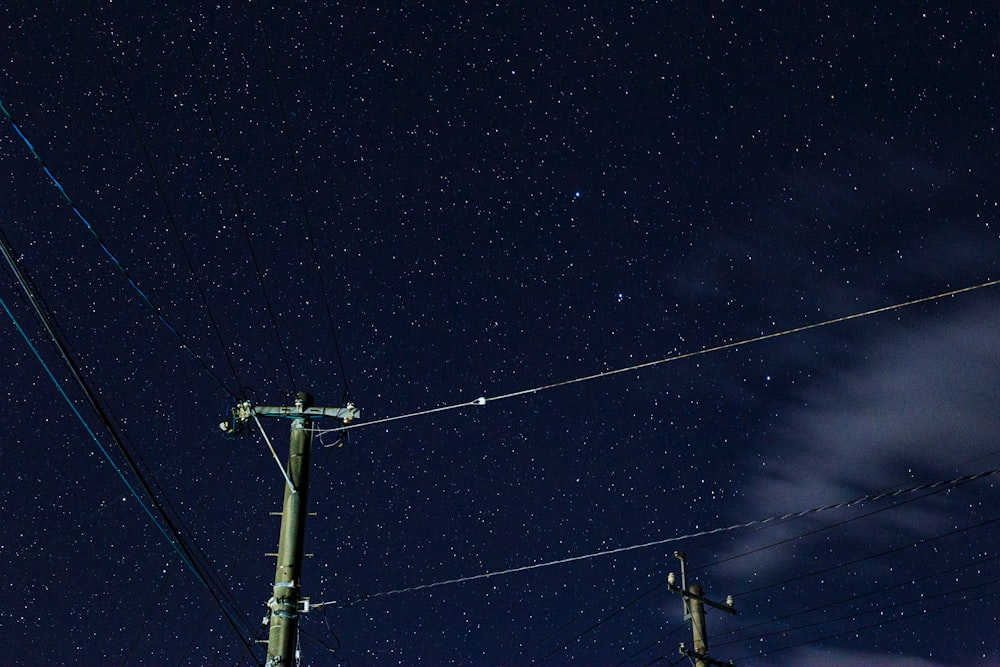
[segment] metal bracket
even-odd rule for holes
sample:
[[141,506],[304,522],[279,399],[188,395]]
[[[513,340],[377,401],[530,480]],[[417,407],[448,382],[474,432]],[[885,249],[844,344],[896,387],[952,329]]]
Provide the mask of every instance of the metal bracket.
[[286,418],[315,417],[330,417],[339,419],[345,424],[349,424],[355,419],[360,418],[360,412],[350,401],[344,408],[324,407],[303,407],[301,403],[297,401],[295,406],[255,406],[251,408],[252,412],[260,416]]
[[254,406],[248,400],[237,403],[231,410],[231,416],[229,420],[219,424],[220,430],[230,435],[244,434],[250,430],[249,423],[255,416],[297,419],[306,417],[319,418],[328,417],[341,420],[344,425],[349,424],[356,419],[360,419],[361,413],[351,401],[344,408],[328,407],[306,407],[301,400],[297,400],[294,406]]

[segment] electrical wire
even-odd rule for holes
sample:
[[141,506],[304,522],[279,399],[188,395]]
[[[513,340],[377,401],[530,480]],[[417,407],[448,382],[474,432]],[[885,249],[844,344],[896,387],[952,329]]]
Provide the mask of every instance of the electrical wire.
[[270,73],[275,92],[275,97],[281,120],[280,133],[284,137],[289,162],[292,166],[293,179],[297,190],[297,197],[301,210],[305,234],[311,253],[324,305],[332,341],[337,357],[344,390],[344,402],[350,402],[350,390],[344,361],[336,331],[336,327],[315,241],[315,236],[306,201],[305,191],[300,174],[300,163],[288,129],[288,119],[276,71],[271,44],[263,14],[264,10],[260,2],[255,2],[258,12],[258,25],[262,39]]
[[[879,589],[855,595],[829,603],[824,603],[811,608],[724,632],[715,636],[713,643],[716,647],[734,644],[757,638],[752,636],[720,642],[719,638],[743,633],[753,628],[776,623],[817,611],[849,603],[878,594],[882,595],[889,591],[914,585],[925,580],[932,579],[966,568],[1000,559],[1000,554],[976,559],[961,565],[889,586],[880,583]],[[939,539],[957,534],[996,522],[999,518],[989,520],[940,535],[926,538],[848,562],[804,574],[798,577],[737,593],[736,597],[742,598],[753,593],[783,585],[883,556]],[[623,660],[619,665],[630,664],[635,658],[664,641],[677,632],[676,629],[639,649]],[[965,460],[955,465],[943,466],[934,472],[940,472],[961,467],[996,455],[999,451],[994,451]],[[737,558],[762,550],[756,549],[751,552],[737,555]],[[716,566],[720,561],[694,570]],[[775,545],[768,545],[765,549],[791,540],[783,540]],[[831,525],[831,528],[847,522]],[[664,658],[660,655],[654,662]],[[801,535],[790,539],[798,539]],[[900,490],[901,486],[894,489]]]
[[[1000,516],[969,526],[957,529],[905,544],[880,552],[800,575],[737,593],[741,597],[777,587],[786,585],[809,578],[825,574],[846,567],[896,553],[900,551],[922,545],[959,534],[963,532],[1000,522]],[[836,524],[832,527],[837,527],[843,524]],[[921,496],[918,500],[928,496]],[[864,514],[861,518],[869,516]]]
[[324,607],[321,612],[327,633],[333,638],[334,644],[332,645],[318,636],[312,633],[304,623],[300,623],[298,627],[301,634],[302,634],[321,646],[332,655],[337,665],[350,666],[350,661],[338,654],[342,649],[342,643],[338,635],[333,630],[326,615],[326,610]]
[[170,543],[174,543],[160,522],[127,477],[122,469],[116,462],[79,411],[61,383],[56,377],[5,301],[0,296],[0,305],[24,341],[77,419],[98,448],[102,455],[153,523]]
[[490,397],[482,396],[473,400],[343,426],[333,430],[344,431],[418,417],[451,410],[486,405],[493,402],[535,394],[544,391],[627,373],[735,348],[862,318],[893,311],[958,295],[989,287],[1000,285],[999,279],[886,306],[810,324],[795,327],[737,341],[601,372]]
[[282,464],[271,442],[255,411],[252,416],[261,433],[272,456],[287,484],[287,487],[291,493],[298,493],[285,468]]
[[[172,568],[177,562],[176,558],[169,563],[156,593],[138,629],[130,647],[123,660],[123,664],[129,664],[131,656],[135,650],[140,640],[146,636],[144,630],[161,598],[172,575]],[[223,481],[223,476],[217,476],[212,486],[207,486],[195,506],[198,510],[194,517],[194,523],[198,523],[202,517],[202,513],[212,507],[208,499],[215,495]],[[221,470],[229,470],[232,457],[235,450],[231,447],[227,453]],[[187,660],[187,655],[193,645],[197,632],[193,634],[188,648],[178,661],[178,664],[185,664]],[[199,629],[211,611],[210,606],[206,611]],[[208,435],[198,443],[199,447],[208,440]]]
[[[948,604],[941,604],[928,609],[922,608],[916,611],[893,618],[862,626],[851,628],[806,641],[749,654],[737,659],[741,661],[772,654],[808,645],[816,644],[848,634],[855,634],[865,630],[880,628],[890,624],[933,613],[955,606],[962,605],[1000,595],[1000,589],[972,598],[964,598]],[[996,581],[985,583],[934,595],[928,598],[930,599],[977,589],[990,585],[997,585]],[[895,608],[900,605],[893,605],[887,609]]]
[[[102,35],[96,5],[92,1],[91,8],[102,51],[114,80],[131,128],[135,136],[154,184],[154,188],[164,209],[169,226],[179,246],[215,335],[222,349],[229,368],[243,395],[243,386],[228,348],[222,336],[220,326],[209,304],[208,299],[195,270],[193,262],[181,235],[172,208],[167,199],[161,178],[156,168],[149,149],[142,135],[128,94],[106,40]],[[222,592],[230,597],[230,605],[240,607],[228,592],[224,583],[216,580],[215,584]],[[191,533],[185,526],[185,532]]]
[[[1000,469],[993,469],[951,479],[928,483],[901,489],[873,493],[850,500],[718,528],[705,530],[661,539],[574,556],[495,571],[443,580],[370,594],[344,600],[317,603],[312,606],[349,606],[381,597],[413,592],[449,585],[458,584],[537,569],[565,564],[659,546],[705,536],[718,534],[756,526],[761,526],[870,502],[874,502],[926,490],[944,490],[948,487],[970,482],[1000,474]],[[724,559],[710,565],[713,566],[730,559]],[[876,510],[884,511],[893,507]],[[773,546],[789,540],[783,540]]]
[[[658,576],[659,582],[649,589],[642,593],[636,598],[629,602],[619,606],[616,610],[582,631],[561,646],[542,658],[536,659],[535,664],[543,661],[577,641],[627,609],[632,607],[639,601],[664,585],[666,580]],[[530,647],[524,648],[516,654],[518,658],[528,651],[539,647],[555,636],[560,635],[564,630],[578,621],[580,617],[588,612],[584,610],[580,610],[568,621],[533,643]],[[648,579],[659,571],[661,567],[657,566],[647,572],[643,579]],[[512,663],[516,661],[511,659],[504,662]],[[631,657],[625,661],[630,661]]]
[[[104,457],[146,514],[176,552],[181,559],[209,591],[230,622],[245,646],[250,647],[242,632],[237,626],[236,620],[209,584],[205,575],[194,561],[192,555],[181,539],[179,533],[171,527],[171,523],[161,510],[160,514],[163,519],[163,524],[157,517],[143,499],[136,488],[129,481],[122,470],[115,462],[108,451],[83,417],[26,333],[4,300],[0,296],[0,305],[24,340],[76,417]],[[140,482],[144,482],[140,474],[133,468],[133,473],[139,475]],[[146,487],[147,494],[151,494],[151,489]],[[168,535],[167,528],[172,529]]]
[[713,640],[713,644],[717,646],[726,646],[758,638],[760,635],[750,635],[720,642],[720,638],[737,634],[741,634],[758,627],[771,625],[819,611],[826,611],[834,607],[853,603],[877,595],[883,596],[892,591],[914,586],[922,582],[938,578],[944,575],[951,574],[977,565],[1000,560],[1000,555],[992,555],[975,559],[954,567],[944,569],[916,578],[911,578],[895,584],[886,586],[881,581],[878,588],[844,598],[831,602],[819,604],[810,608],[793,612],[782,616],[761,621],[754,624],[723,632],[716,635]]
[[[722,642],[718,641],[720,637],[741,633],[749,629],[763,625],[770,625],[791,618],[849,603],[876,594],[883,594],[888,590],[910,586],[920,581],[985,562],[1000,559],[1000,556],[991,556],[915,580],[910,580],[894,586],[880,586],[878,590],[864,593],[831,603],[825,603],[809,609],[798,611],[782,617],[771,619],[716,635],[713,641],[714,646],[725,646],[758,638],[757,634]],[[922,545],[999,522],[1000,516],[982,522],[916,541],[863,557],[811,572],[795,577],[756,588],[736,593],[735,597],[742,599],[751,594],[792,583],[895,553],[908,548]],[[743,557],[771,547],[786,543],[791,540],[782,540],[776,543],[715,562],[701,568],[695,568],[689,571],[704,570],[723,562]],[[838,527],[856,519],[870,516],[873,512],[792,538],[796,539],[829,529]],[[672,633],[668,633],[649,646],[662,642]],[[640,654],[649,648],[648,646],[630,657]],[[928,494],[915,499],[919,500],[933,494]],[[896,505],[886,509],[894,509],[900,505]]]
[[[889,605],[883,605],[876,608],[858,612],[854,611],[832,618],[807,623],[746,638],[745,640],[757,640],[798,631],[847,620],[854,620],[861,617],[877,613],[882,614],[888,611],[920,603],[927,603],[945,597],[950,597],[958,594],[981,589],[987,586],[1000,584],[998,581],[989,581],[935,593],[908,600],[895,602]],[[994,594],[1000,594],[999,590]]]
[[[32,154],[42,167],[44,172],[62,194],[76,215],[91,233],[105,253],[126,278],[128,282],[157,317],[178,339],[182,348],[187,350],[199,363],[205,371],[210,374],[230,397],[236,398],[235,394],[228,388],[223,380],[216,374],[202,357],[191,348],[176,328],[168,321],[159,308],[155,306],[149,297],[138,285],[127,269],[110,250],[96,230],[69,195],[19,126],[1,101],[0,108]],[[143,142],[123,88],[109,52],[101,42],[126,105],[130,121],[141,146],[154,179],[155,186],[166,209],[172,227],[179,240],[186,259],[193,275],[193,266],[178,233],[173,215],[163,195],[159,180],[146,147]],[[200,576],[215,580],[214,585],[221,595],[230,597],[230,605],[239,608],[225,586],[214,574],[210,567],[204,568],[199,567]],[[218,328],[196,276],[195,281],[213,325],[218,333]],[[156,480],[149,480],[150,488],[150,497],[154,498],[154,504],[170,505],[166,498],[158,500],[152,488]],[[234,376],[239,381],[224,343],[220,336],[220,340]],[[39,315],[44,322],[53,322],[51,316]],[[50,336],[57,337],[56,332],[50,328]],[[178,523],[183,524],[183,521],[175,511]],[[66,350],[64,341],[56,344]],[[138,457],[138,453],[134,452],[125,456]],[[189,567],[195,566],[192,553],[192,562],[188,563]],[[169,516],[165,509],[161,511],[164,516]],[[135,470],[138,471],[138,461],[135,461]],[[182,525],[182,530],[186,533],[190,532]],[[125,452],[124,444],[118,444]],[[37,290],[33,290],[37,300]],[[68,365],[72,365],[73,361],[67,361]],[[145,485],[147,480],[141,478]],[[206,582],[206,587],[212,588]]]
[[[521,396],[537,392],[543,390],[580,382],[586,381],[620,373],[634,371],[655,365],[678,360],[712,352],[727,349],[741,345],[757,342],[778,336],[802,331],[830,324],[877,313],[919,303],[937,298],[941,298],[945,296],[952,296],[960,292],[996,284],[1000,281],[995,281],[990,283],[986,283],[974,287],[966,288],[963,290],[958,290],[933,297],[929,297],[901,304],[842,318],[840,318],[821,323],[789,330],[770,335],[753,338],[736,343],[732,343],[678,356],[637,365],[635,366],[583,377],[572,380],[556,383],[522,391],[498,396],[488,399],[481,399],[483,400],[494,401]],[[408,417],[421,415],[448,409],[452,409],[460,407],[465,407],[471,405],[484,405],[478,400],[453,406],[448,406],[418,413],[413,413],[392,418],[359,424],[357,426],[365,426]],[[545,564],[541,564],[520,569],[530,569],[530,567],[540,567]],[[56,182],[57,186],[62,190],[61,186]],[[330,316],[331,324],[332,326],[332,316]],[[315,248],[313,245],[313,250],[315,254]],[[454,583],[452,582],[441,582],[444,583]],[[376,597],[379,593],[375,596],[367,596],[370,597]],[[43,167],[49,173],[47,168]],[[346,383],[346,374],[344,377]],[[481,578],[481,576],[477,576],[476,578]],[[432,584],[436,586],[441,584]],[[414,589],[405,589],[409,591]],[[395,592],[403,592],[401,591],[392,591]],[[329,302],[327,306],[329,310]],[[594,554],[597,555],[604,555],[602,554]],[[512,571],[519,571],[519,569]],[[286,363],[287,366],[287,358]]]
[[79,421],[156,527],[190,570],[208,591],[244,645],[250,647],[249,642],[244,636],[236,613],[223,602],[221,592],[209,582],[211,575],[199,564],[191,547],[153,488],[152,484],[142,472],[135,456],[105,410],[56,328],[54,317],[48,312],[36,294],[29,277],[16,260],[16,256],[5,236],[0,232],[0,251],[35,313],[100,422],[124,458],[129,468],[157,512],[156,516],[134,486],[127,479],[65,391],[6,303],[0,299],[0,304]]
[[[903,505],[923,499],[935,494],[943,492],[962,484],[981,478],[981,473],[951,480],[923,485],[904,490],[896,490],[889,494],[883,494],[879,497],[894,497],[902,494],[922,490],[931,489],[928,493],[914,498],[910,498],[889,506],[881,508],[802,533],[783,538],[777,541],[717,560],[700,567],[690,568],[689,572],[704,571],[724,563],[803,539],[883,512],[895,509]],[[990,471],[999,474],[1000,470]]]
[[[215,142],[223,167],[224,179],[232,198],[238,220],[247,246],[258,284],[262,294],[273,332],[277,340],[283,364],[294,393],[296,384],[285,343],[277,322],[276,314],[264,279],[262,270],[246,220],[245,205],[236,188],[231,163],[227,155],[210,99],[199,76],[194,76],[206,113],[209,129]],[[181,30],[188,50],[197,69],[197,58],[191,37],[186,30]],[[189,17],[189,22],[193,23]]]
[[[687,624],[683,624],[676,627],[668,633],[653,642],[646,645],[615,665],[615,667],[620,667],[624,665],[631,664],[635,658],[652,648],[662,643],[678,632],[686,628]],[[665,658],[666,656],[662,655],[652,660],[655,662]]]
[[[100,25],[95,25],[104,56],[108,64],[124,107],[131,128],[135,136],[153,181],[154,188],[163,207],[170,229],[178,244],[203,306],[209,318],[212,329],[222,349],[228,366],[238,386],[243,387],[231,355],[221,333],[220,326],[212,311],[205,291],[195,271],[194,264],[179,230],[175,216],[165,194],[165,190],[149,149],[143,138],[128,95],[105,38],[101,34]],[[96,24],[97,16],[96,3],[91,1],[91,10]]]
[[608,621],[630,608],[649,595],[663,587],[667,582],[663,580],[657,584],[618,608],[614,611],[589,626],[576,635],[548,653],[544,656],[532,662],[531,665],[537,665],[542,663],[554,655],[566,649],[572,644],[577,642],[586,635],[595,630]]
[[0,110],[31,153],[49,179],[59,191],[77,217],[96,240],[102,250],[124,277],[128,283],[154,315],[178,340],[182,348],[190,354],[193,359],[199,363],[203,370],[213,377],[223,390],[233,398],[237,397],[199,354],[192,349],[186,340],[138,284],[127,269],[110,249],[88,219],[70,196],[17,123],[8,109],[0,99]]
[[[832,571],[891,554],[915,546],[924,544],[997,522],[1000,518],[995,518],[973,525],[896,547],[888,550],[788,579],[738,593],[739,598],[763,590],[786,585],[804,579],[828,573]],[[693,568],[691,572],[707,569],[723,562],[743,557],[754,553],[844,525],[848,523],[888,509],[894,509],[903,504],[923,499],[930,495],[954,488],[954,486],[940,486],[933,484],[930,493],[881,509],[790,538],[722,560],[700,568]],[[532,664],[539,664],[596,628],[618,612],[589,627],[575,637]],[[651,646],[663,641],[667,637],[663,637],[627,659],[626,662],[645,651]],[[665,584],[662,580],[657,586],[641,596],[640,599]],[[623,611],[639,599],[618,610]]]

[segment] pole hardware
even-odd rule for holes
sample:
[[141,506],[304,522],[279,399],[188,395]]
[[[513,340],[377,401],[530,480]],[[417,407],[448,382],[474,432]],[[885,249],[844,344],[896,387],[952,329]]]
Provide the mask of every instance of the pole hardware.
[[[298,393],[293,406],[254,406],[248,401],[242,401],[232,408],[229,420],[220,424],[220,429],[228,435],[241,435],[250,431],[250,423],[254,422],[260,429],[285,479],[285,485],[277,554],[267,554],[276,558],[272,595],[266,604],[267,612],[262,621],[268,630],[266,667],[290,667],[299,663],[298,622],[300,614],[309,612],[312,606],[308,597],[301,596],[302,566],[303,558],[313,554],[305,554],[303,549],[309,485],[309,468],[313,435],[312,420],[322,418],[335,418],[347,425],[361,414],[352,402],[343,407],[313,407],[313,398],[309,393]],[[288,463],[283,468],[259,420],[260,416],[291,419]]]
[[677,586],[677,577],[673,572],[669,573],[667,579],[668,590],[682,596],[684,607],[684,621],[691,621],[694,641],[694,650],[689,649],[682,643],[679,648],[679,652],[692,660],[697,667],[719,666],[728,667],[735,663],[721,661],[711,657],[708,652],[708,642],[705,618],[705,605],[732,614],[737,614],[732,595],[728,595],[724,603],[715,602],[706,597],[701,586],[696,584],[687,585],[686,557],[683,552],[677,551],[673,554],[680,560],[681,574],[681,585]]
[[249,433],[251,429],[250,422],[254,416],[286,418],[298,418],[307,417],[318,418],[327,417],[341,420],[346,425],[361,417],[360,412],[352,402],[348,402],[345,407],[312,407],[298,398],[293,406],[255,406],[247,400],[242,401],[233,406],[227,419],[219,424],[219,429],[228,435],[243,435]]

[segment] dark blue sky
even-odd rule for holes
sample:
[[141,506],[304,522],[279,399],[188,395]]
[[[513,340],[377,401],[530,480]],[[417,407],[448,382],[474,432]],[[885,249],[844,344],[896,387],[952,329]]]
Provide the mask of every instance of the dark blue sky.
[[[312,611],[301,624],[304,665],[679,664],[678,642],[691,642],[679,601],[661,585],[680,548],[711,597],[735,594],[740,616],[708,618],[713,656],[752,665],[1000,666],[996,477],[763,524],[766,518],[1000,468],[1000,329],[996,286],[689,358],[468,407],[365,426],[366,422],[508,394],[835,319],[997,280],[1000,263],[998,17],[990,10],[892,2],[873,8],[594,3],[555,7],[403,4],[361,8],[302,3],[144,8],[94,1],[38,9],[18,2],[0,8],[0,99],[8,113],[0,137],[0,229],[108,419],[240,629],[236,631],[101,453],[102,446],[132,485],[139,484],[4,263],[0,328],[2,521],[4,664],[255,665],[242,640],[266,636],[259,624],[270,592],[282,479],[259,433],[231,441],[217,430],[236,394],[272,406],[309,390],[320,405],[342,406],[346,391],[365,417],[346,441],[329,432],[316,439],[303,587],[312,601],[358,602]],[[280,456],[287,450],[287,424],[265,423]],[[664,540],[746,523],[754,525],[695,538]],[[489,577],[409,591],[403,589],[492,573]],[[500,575],[510,569],[569,558],[573,561]],[[64,190],[64,198],[27,145],[26,138]],[[651,542],[664,543],[599,557],[599,552]]]

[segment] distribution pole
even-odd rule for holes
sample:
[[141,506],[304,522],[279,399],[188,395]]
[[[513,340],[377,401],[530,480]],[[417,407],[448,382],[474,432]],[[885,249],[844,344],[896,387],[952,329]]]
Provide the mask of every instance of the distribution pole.
[[708,667],[708,662],[703,658],[708,656],[707,632],[705,622],[705,614],[703,598],[703,589],[700,585],[694,584],[688,589],[691,594],[689,601],[690,607],[691,622],[693,634],[694,650],[697,655],[695,663],[696,667]]
[[[306,517],[312,433],[310,420],[304,413],[292,418],[287,470],[288,481],[285,485],[273,595],[269,602],[270,614],[267,667],[290,665],[294,663],[297,635],[305,522]],[[297,395],[296,407],[307,408],[312,407],[312,397],[304,392]]]
[[291,424],[289,458],[284,472],[285,484],[277,557],[272,596],[268,602],[269,613],[265,620],[269,627],[266,667],[287,667],[296,664],[299,614],[309,610],[308,598],[303,598],[301,593],[303,550],[309,486],[309,468],[312,438],[312,417],[336,417],[347,423],[361,415],[350,402],[345,408],[313,408],[313,398],[309,393],[298,393],[293,407],[252,406],[249,402],[243,402],[234,408],[232,426],[224,422],[220,427],[231,433],[246,432],[249,420],[260,416],[290,418]]
[[686,558],[683,552],[678,551],[674,554],[681,562],[681,586],[676,585],[676,578],[673,573],[669,573],[667,583],[670,591],[682,595],[684,602],[685,620],[691,620],[693,634],[694,650],[689,650],[681,643],[680,653],[695,661],[696,667],[709,667],[710,665],[719,667],[732,665],[732,662],[725,662],[712,658],[708,653],[708,643],[705,616],[705,605],[733,614],[737,613],[733,605],[732,596],[729,596],[724,604],[707,599],[700,585],[695,584],[688,587],[686,581]]

